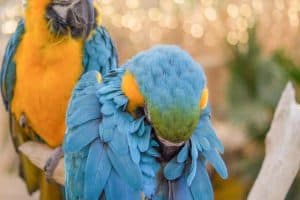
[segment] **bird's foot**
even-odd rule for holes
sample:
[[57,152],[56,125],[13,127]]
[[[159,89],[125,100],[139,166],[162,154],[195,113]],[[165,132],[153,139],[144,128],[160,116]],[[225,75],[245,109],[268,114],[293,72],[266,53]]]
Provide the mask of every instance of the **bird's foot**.
[[63,158],[63,152],[62,147],[59,147],[55,148],[52,154],[47,161],[44,167],[44,171],[47,179],[49,180],[51,179],[56,168],[61,158]]

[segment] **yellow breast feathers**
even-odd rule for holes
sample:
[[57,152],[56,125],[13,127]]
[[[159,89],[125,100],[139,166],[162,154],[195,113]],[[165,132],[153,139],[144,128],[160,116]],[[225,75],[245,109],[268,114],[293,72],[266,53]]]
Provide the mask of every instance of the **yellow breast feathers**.
[[48,31],[47,27],[47,23],[44,17],[45,8],[48,0],[32,0],[26,13],[25,29],[26,31],[19,46],[15,57],[16,65],[16,84],[14,90],[14,95],[12,103],[12,110],[18,119],[23,112],[25,114],[31,126],[39,136],[51,146],[59,146],[62,142],[65,130],[65,114],[67,106],[72,90],[83,71],[82,62],[83,41],[70,38],[72,37],[57,38]]

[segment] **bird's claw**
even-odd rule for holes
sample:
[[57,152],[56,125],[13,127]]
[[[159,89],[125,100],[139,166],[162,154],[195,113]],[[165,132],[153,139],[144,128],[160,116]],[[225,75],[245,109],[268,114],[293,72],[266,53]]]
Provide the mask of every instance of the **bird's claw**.
[[55,149],[54,150],[52,154],[47,161],[44,167],[44,171],[47,179],[48,180],[52,179],[53,174],[60,160],[63,156],[63,152],[62,147],[58,147]]

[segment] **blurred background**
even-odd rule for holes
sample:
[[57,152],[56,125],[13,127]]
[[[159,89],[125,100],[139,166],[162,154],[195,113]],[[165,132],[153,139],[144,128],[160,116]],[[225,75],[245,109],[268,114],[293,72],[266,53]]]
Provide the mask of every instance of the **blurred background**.
[[[264,155],[264,139],[272,119],[273,113],[282,91],[288,80],[292,81],[297,91],[298,101],[300,96],[300,27],[299,20],[300,4],[299,0],[200,0],[98,0],[102,13],[103,23],[111,34],[118,49],[121,64],[140,51],[159,43],[177,44],[190,53],[205,69],[208,80],[210,92],[210,99],[213,109],[213,122],[218,134],[222,139],[225,145],[225,158],[229,168],[230,179],[222,182],[212,171],[213,184],[216,191],[216,199],[245,199],[249,190],[259,171]],[[36,195],[28,197],[22,183],[17,177],[17,160],[9,136],[6,114],[1,104],[0,114],[0,199],[37,199]],[[21,0],[0,0],[0,62],[2,59],[7,41],[15,29],[23,11]],[[300,199],[300,175],[298,174],[286,199],[291,200]]]

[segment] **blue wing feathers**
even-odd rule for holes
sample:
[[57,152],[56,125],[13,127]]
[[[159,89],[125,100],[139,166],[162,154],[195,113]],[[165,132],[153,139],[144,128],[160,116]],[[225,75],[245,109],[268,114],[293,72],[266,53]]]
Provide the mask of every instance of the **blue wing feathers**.
[[23,20],[19,21],[19,22],[15,32],[11,37],[7,45],[2,64],[1,73],[0,77],[1,91],[3,102],[7,110],[9,110],[10,104],[13,97],[13,92],[16,79],[16,65],[14,59],[14,57],[16,53],[17,48],[21,40],[22,36],[25,31],[24,22]]
[[173,193],[174,199],[175,200],[193,200],[193,197],[190,188],[186,183],[186,178],[184,175],[177,180],[173,182],[172,183],[172,190],[174,194]]
[[220,176],[224,179],[226,179],[228,177],[228,173],[226,167],[226,166],[223,160],[219,154],[215,149],[212,149],[208,151],[204,151],[203,154],[204,156],[207,160],[216,170]]
[[140,171],[138,168],[138,166],[133,163],[128,156],[119,156],[115,154],[112,150],[108,149],[108,155],[111,162],[114,168],[120,177],[124,180],[133,188],[137,190],[141,190],[142,185],[141,180],[142,180]]
[[68,118],[67,118],[69,125],[70,129],[72,126],[72,128],[78,125],[82,124],[91,120],[93,120],[101,118],[101,116],[99,110],[99,104],[96,98],[97,97],[91,97],[93,98],[89,98],[84,104],[81,100],[85,101],[85,99],[84,98],[80,99],[79,98],[81,105],[75,108],[73,112],[68,114]]
[[111,172],[112,166],[109,161],[108,158],[107,153],[105,152],[103,144],[100,144],[96,142],[93,142],[90,147],[85,170],[84,189],[84,195],[85,199],[92,200],[98,200],[106,184],[108,178]]
[[93,120],[81,126],[74,128],[70,133],[65,136],[64,147],[64,151],[68,153],[74,153],[79,151],[98,137],[98,129],[100,121],[101,120]]
[[86,41],[84,51],[83,62],[84,68],[84,72],[94,70],[98,71],[103,75],[107,74],[110,70],[116,69],[118,66],[118,58],[116,49],[112,40],[109,34],[103,26],[98,26],[100,27],[97,27],[94,34],[90,40]]
[[[148,168],[140,169],[138,164],[133,162],[131,154],[129,154],[130,148],[128,137],[133,141],[137,141],[134,137],[144,137],[150,139],[150,131],[146,128],[143,129],[145,133],[135,134],[129,132],[131,132],[142,126],[142,120],[133,120],[130,115],[122,114],[118,117],[114,116],[121,113],[118,109],[121,103],[127,103],[127,101],[113,101],[114,97],[120,93],[115,93],[110,90],[101,90],[103,85],[96,80],[97,73],[93,71],[86,73],[78,83],[73,93],[70,103],[67,118],[68,130],[65,139],[64,148],[67,173],[66,195],[71,199],[98,199],[105,196],[106,199],[114,199],[122,197],[122,199],[140,199],[141,192],[143,188],[143,176],[147,173],[154,178],[155,173]],[[140,148],[145,150],[145,146],[149,145],[150,141],[147,142],[140,139],[143,143]],[[121,124],[129,128],[125,132],[117,128]],[[99,93],[104,93],[100,96],[106,96],[105,100],[101,101],[99,97]],[[74,191],[80,185],[85,188]],[[142,153],[137,151],[138,157]],[[138,149],[136,144],[135,150]]]
[[140,200],[141,198],[141,194],[139,190],[136,190],[129,186],[115,171],[112,171],[111,175],[109,179],[105,188],[105,194],[106,200],[130,200]]
[[[113,69],[110,73],[103,75],[103,84],[97,81],[95,72],[89,72],[84,75],[75,88],[69,107],[67,123],[68,129],[65,139],[65,160],[67,172],[66,194],[72,199],[141,199],[142,191],[145,197],[151,199],[167,199],[208,200],[213,199],[213,190],[206,167],[207,163],[211,164],[223,179],[228,176],[226,166],[220,155],[224,150],[222,143],[217,137],[210,121],[210,110],[209,106],[201,113],[198,125],[192,136],[169,162],[160,160],[159,146],[152,132],[152,126],[147,123],[145,116],[134,118],[125,110],[128,102],[121,89],[121,79],[124,73],[124,69]],[[109,40],[102,38],[105,44],[109,44]],[[86,188],[72,191],[80,186]],[[88,53],[93,53],[93,49],[89,49]],[[99,37],[104,35],[94,36]]]
[[194,199],[199,200],[212,200],[213,198],[213,191],[209,176],[207,172],[205,164],[203,160],[199,159],[197,165],[197,173],[190,187],[190,189],[192,193]]

